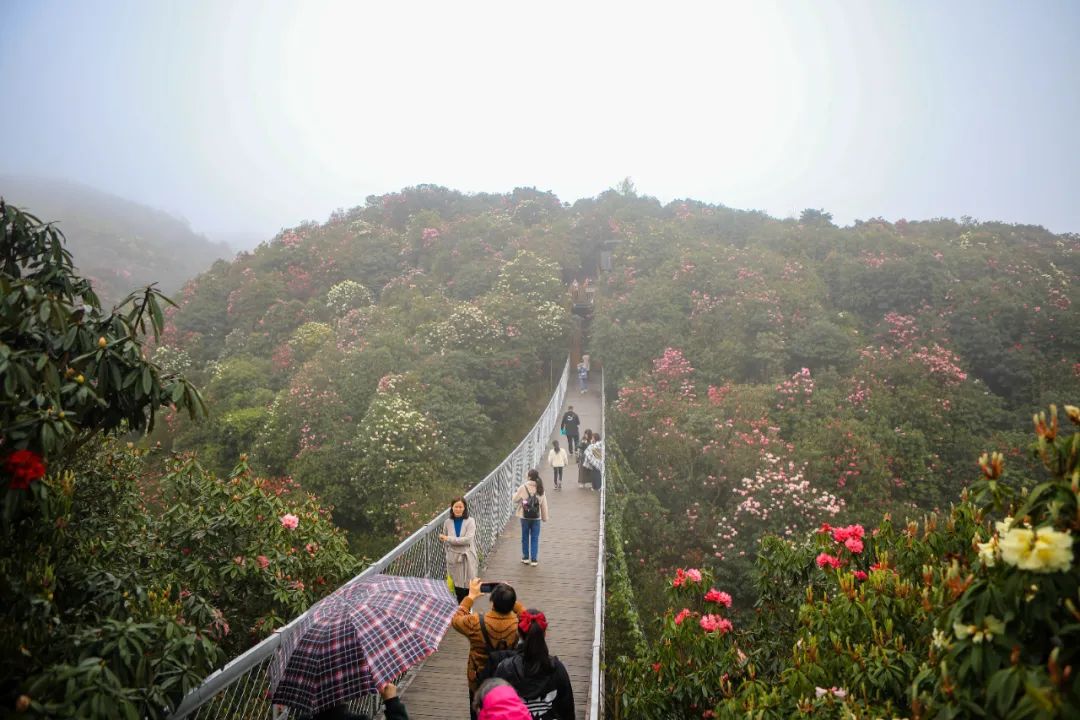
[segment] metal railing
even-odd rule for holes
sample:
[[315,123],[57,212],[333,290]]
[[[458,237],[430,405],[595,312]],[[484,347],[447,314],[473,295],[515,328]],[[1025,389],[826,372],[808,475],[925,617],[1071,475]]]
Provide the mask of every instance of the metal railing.
[[588,716],[590,720],[602,720],[604,709],[603,697],[605,687],[603,673],[604,654],[603,649],[603,637],[605,602],[606,533],[605,519],[606,507],[607,473],[606,445],[608,436],[606,426],[606,392],[603,367],[601,369],[601,436],[605,443],[605,455],[601,475],[598,553],[595,585],[594,610],[594,631],[592,649]]
[[[305,617],[310,610],[207,677],[204,682],[185,697],[169,719],[219,720],[276,718],[282,715],[266,698],[269,682],[268,668],[284,632]],[[472,516],[479,519],[476,535],[477,549],[482,561],[490,554],[502,529],[514,511],[511,498],[528,469],[538,465],[548,438],[559,422],[570,368],[568,359],[556,388],[546,408],[531,430],[502,462],[465,495],[469,503]],[[450,510],[445,510],[348,583],[376,574],[437,578],[446,577],[445,549],[437,537]],[[351,707],[355,712],[364,712],[374,717],[380,704],[376,695],[369,695],[354,701]],[[398,684],[406,686],[418,668],[412,668]]]

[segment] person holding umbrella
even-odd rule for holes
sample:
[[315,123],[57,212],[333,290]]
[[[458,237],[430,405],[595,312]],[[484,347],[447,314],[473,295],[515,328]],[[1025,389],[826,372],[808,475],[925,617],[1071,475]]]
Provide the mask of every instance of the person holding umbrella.
[[[397,694],[397,686],[392,683],[386,683],[379,692],[384,702],[384,720],[408,720],[408,715],[405,706]],[[370,716],[350,712],[346,704],[341,704],[311,716],[309,720],[371,720]]]
[[479,615],[472,613],[473,602],[482,595],[480,578],[472,578],[467,596],[459,605],[451,621],[452,627],[469,640],[470,650],[467,662],[467,677],[471,707],[480,681],[478,675],[487,663],[489,647],[510,649],[516,646],[518,639],[518,614],[526,609],[518,600],[514,588],[506,583],[498,584],[490,594],[491,609],[483,615],[483,628]]
[[388,719],[403,720],[407,717],[393,684],[404,672],[435,652],[454,615],[455,607],[442,580],[372,574],[355,579],[321,600],[295,621],[280,631],[280,642],[268,669],[270,702],[286,706],[299,715],[322,718],[349,718],[347,706],[350,701],[363,695],[379,692],[383,696]]

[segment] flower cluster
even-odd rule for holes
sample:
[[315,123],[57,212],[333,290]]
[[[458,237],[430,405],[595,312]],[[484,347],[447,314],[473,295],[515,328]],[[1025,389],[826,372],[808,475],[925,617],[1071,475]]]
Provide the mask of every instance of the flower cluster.
[[672,587],[680,587],[689,582],[696,583],[701,583],[703,577],[701,571],[695,568],[685,570],[679,567],[676,571],[676,575],[672,580]]
[[8,486],[12,489],[19,490],[28,488],[31,483],[43,477],[47,471],[42,457],[30,450],[22,449],[11,453],[4,461],[4,471],[10,478]]
[[814,389],[814,381],[808,368],[803,367],[800,371],[794,374],[788,379],[776,386],[776,390],[780,395],[776,408],[780,410],[789,409],[801,405],[810,405]]
[[1067,572],[1071,567],[1074,559],[1072,535],[1068,532],[1055,530],[1051,527],[1032,528],[1026,525],[1017,525],[1011,517],[995,524],[997,532],[988,542],[982,543],[977,536],[975,542],[981,561],[988,567],[994,567],[998,559],[1019,569],[1039,573]]
[[[861,554],[864,549],[865,528],[859,524],[833,528],[827,523],[823,523],[817,532],[821,535],[831,535],[832,540],[839,546],[832,554],[828,552],[821,552],[816,558],[816,563],[819,568],[839,569],[847,563],[842,558],[845,550],[853,556]],[[855,574],[858,579],[865,580],[867,576],[865,572],[856,569]]]

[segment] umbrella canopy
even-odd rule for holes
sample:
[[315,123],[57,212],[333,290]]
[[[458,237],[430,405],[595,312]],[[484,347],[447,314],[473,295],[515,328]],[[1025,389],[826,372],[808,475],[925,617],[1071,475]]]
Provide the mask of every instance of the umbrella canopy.
[[446,631],[457,606],[442,580],[378,575],[356,580],[339,589],[315,605],[294,625],[286,628],[270,669],[270,700],[308,713],[316,713],[362,694],[373,692],[434,652]]

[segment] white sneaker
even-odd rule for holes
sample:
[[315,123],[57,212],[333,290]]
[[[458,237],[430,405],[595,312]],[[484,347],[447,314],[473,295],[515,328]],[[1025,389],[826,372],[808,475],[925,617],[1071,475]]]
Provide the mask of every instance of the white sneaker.
[[534,567],[538,565],[538,561],[534,561],[536,560],[530,562],[531,566],[535,566]]
[[527,564],[530,562],[528,558],[522,558],[521,562],[523,563],[521,564]]

